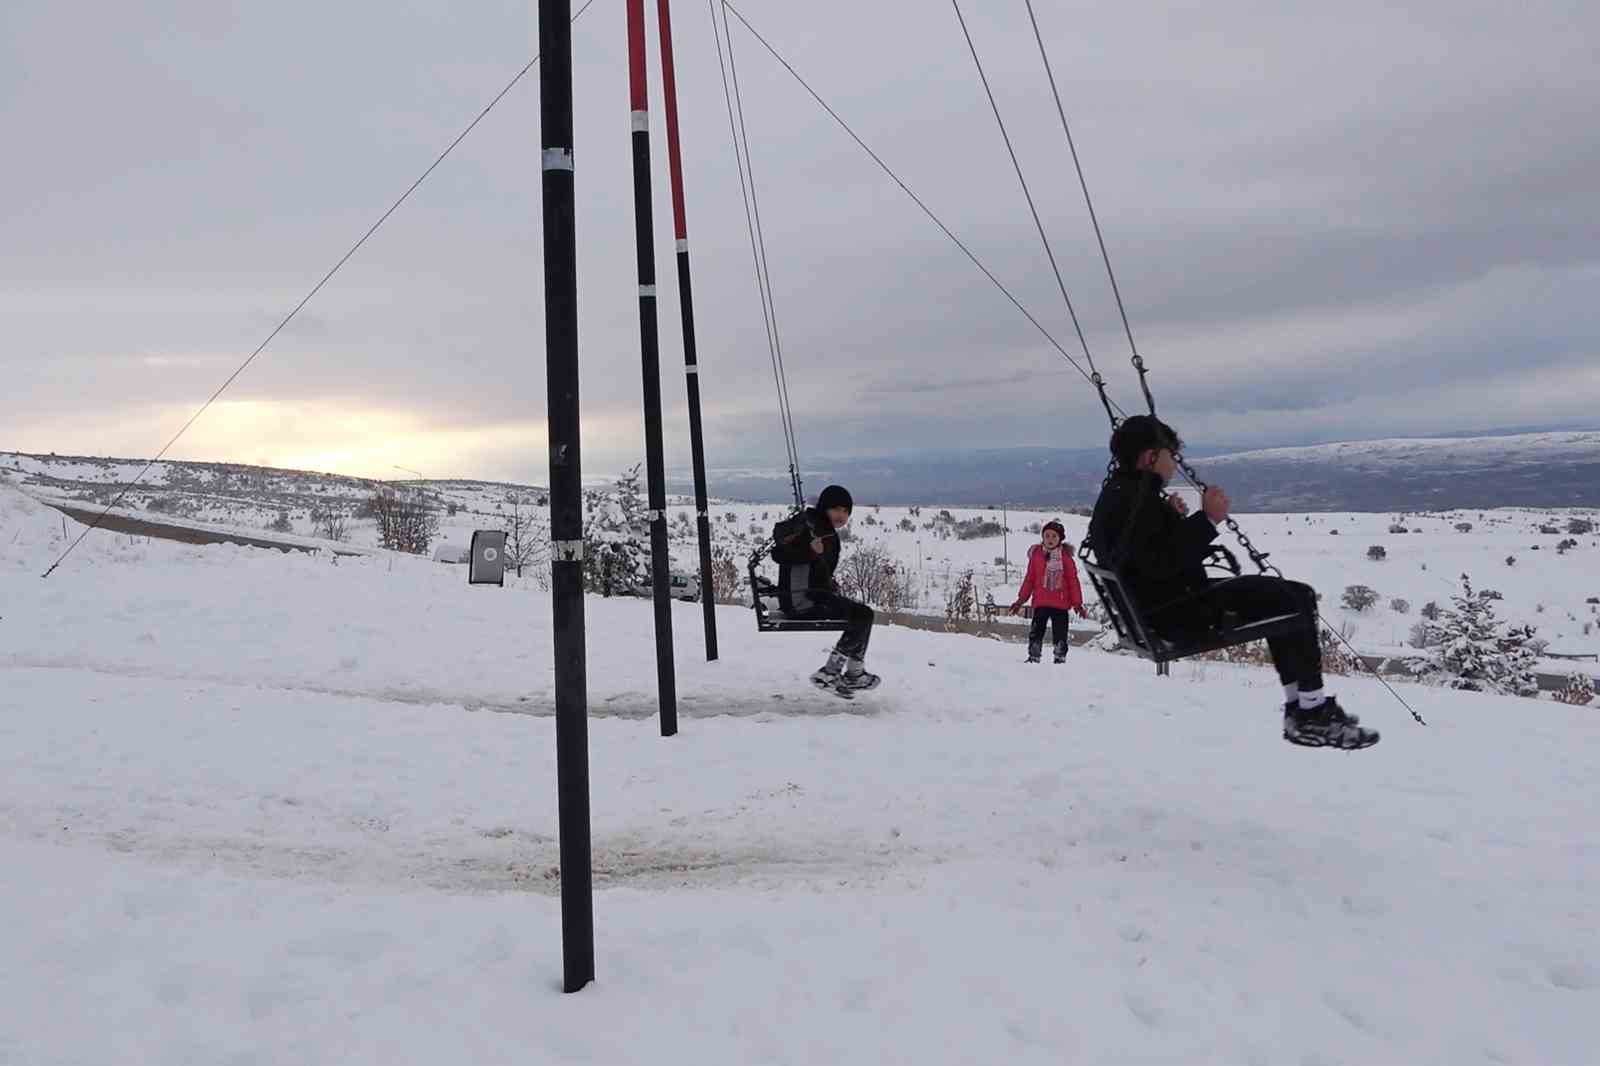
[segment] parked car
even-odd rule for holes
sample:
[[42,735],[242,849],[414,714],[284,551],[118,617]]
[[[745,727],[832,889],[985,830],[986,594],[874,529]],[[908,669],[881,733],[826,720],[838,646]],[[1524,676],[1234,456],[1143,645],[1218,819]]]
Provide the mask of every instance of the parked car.
[[[700,583],[697,575],[674,570],[669,579],[671,598],[698,603],[700,596]],[[653,587],[651,578],[647,572],[636,593],[641,596],[650,598],[653,594]]]

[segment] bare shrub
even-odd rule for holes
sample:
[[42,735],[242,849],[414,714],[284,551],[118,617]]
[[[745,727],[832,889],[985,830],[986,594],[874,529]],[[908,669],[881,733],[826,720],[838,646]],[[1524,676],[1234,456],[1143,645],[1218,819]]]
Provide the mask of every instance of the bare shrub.
[[386,486],[381,488],[366,502],[377,523],[380,543],[385,549],[415,554],[425,554],[437,535],[439,526],[438,513],[419,495],[411,493],[401,494]]
[[732,554],[725,548],[716,546],[713,550],[713,557],[711,569],[712,587],[712,594],[716,602],[726,604],[739,602],[741,598],[741,588],[740,569]]
[[946,619],[951,621],[960,620],[970,620],[975,614],[977,601],[973,570],[967,569],[961,573],[956,583],[946,593]]
[[314,535],[320,538],[340,542],[349,540],[349,517],[341,510],[330,508],[314,509],[311,513]]
[[520,497],[514,495],[510,498],[511,512],[507,517],[505,550],[506,554],[506,564],[513,569],[519,577],[523,576],[524,568],[538,561],[543,553],[544,545],[537,536],[535,523],[536,511]]

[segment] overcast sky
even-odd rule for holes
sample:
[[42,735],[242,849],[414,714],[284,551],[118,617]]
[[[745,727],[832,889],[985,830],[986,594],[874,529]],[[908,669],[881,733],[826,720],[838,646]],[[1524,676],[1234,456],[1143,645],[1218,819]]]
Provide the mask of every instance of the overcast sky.
[[[1600,93],[1600,6],[1586,0],[1099,3],[1034,0],[1138,338],[1164,411],[1193,443],[1269,444],[1600,420],[1600,141],[1594,116]],[[534,51],[536,5],[501,2],[147,0],[138,4],[0,1],[0,450],[151,455]],[[545,478],[537,78],[530,75],[175,448],[173,455],[386,475],[397,464],[429,475]],[[1106,431],[1091,390],[735,23],[734,31],[802,458],[969,446],[1096,445]],[[742,0],[739,6],[1064,343],[1076,343],[949,3],[938,0]],[[709,457],[713,467],[775,464],[782,444],[706,2],[679,2],[674,11]],[[643,456],[623,0],[599,0],[575,28],[580,291],[586,470],[610,472]],[[964,3],[1099,362],[1127,406],[1138,393],[1022,0]],[[663,137],[655,137],[656,211],[669,463],[685,462],[688,439]],[[662,131],[651,2],[651,102]]]

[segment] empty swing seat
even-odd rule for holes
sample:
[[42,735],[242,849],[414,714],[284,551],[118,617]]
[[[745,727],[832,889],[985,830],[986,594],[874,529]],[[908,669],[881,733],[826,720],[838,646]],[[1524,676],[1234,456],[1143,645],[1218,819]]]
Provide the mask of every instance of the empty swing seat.
[[748,568],[753,604],[757,621],[758,632],[792,632],[815,633],[844,631],[848,624],[845,620],[792,617],[783,611],[779,588],[760,574],[758,567],[766,549],[765,545],[756,550],[749,558]]
[[[1300,611],[1244,623],[1230,620],[1230,615],[1225,612],[1219,625],[1173,640],[1159,635],[1121,577],[1114,569],[1081,560],[1122,642],[1132,647],[1139,656],[1160,665],[1187,657],[1254,641],[1301,631],[1315,620]],[[1238,574],[1235,561],[1234,577]]]

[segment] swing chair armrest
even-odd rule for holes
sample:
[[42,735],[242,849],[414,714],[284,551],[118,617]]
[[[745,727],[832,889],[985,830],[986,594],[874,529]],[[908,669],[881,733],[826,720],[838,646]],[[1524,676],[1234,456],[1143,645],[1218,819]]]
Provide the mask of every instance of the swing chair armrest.
[[1236,555],[1223,544],[1212,544],[1202,565],[1208,568],[1222,570],[1236,577],[1242,575],[1242,567]]

